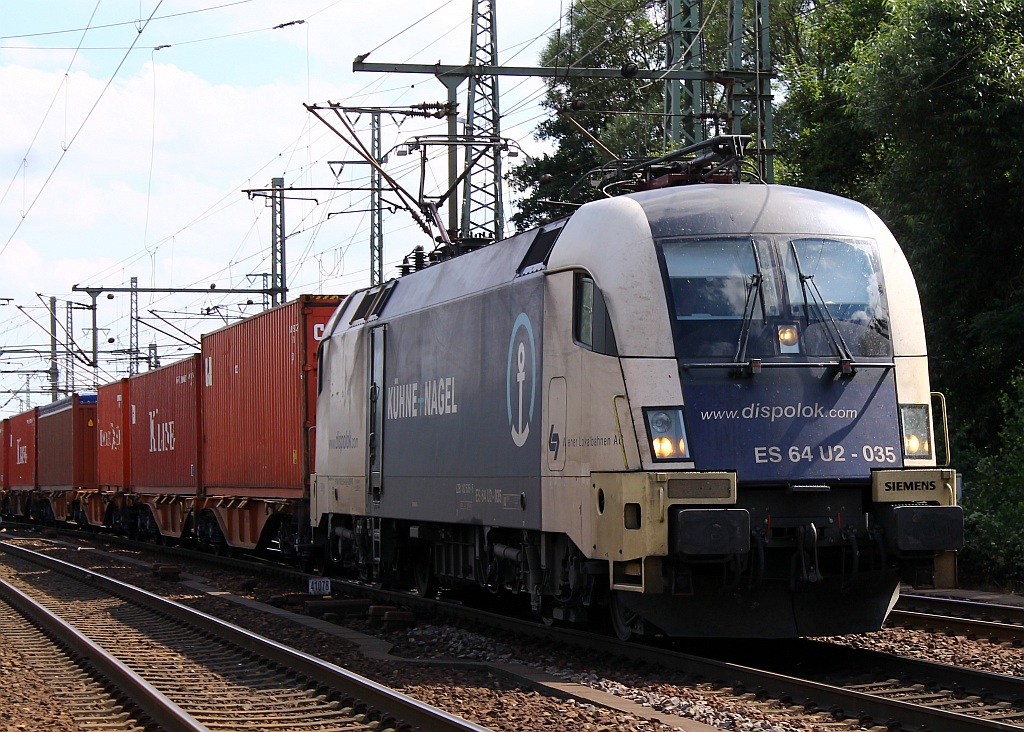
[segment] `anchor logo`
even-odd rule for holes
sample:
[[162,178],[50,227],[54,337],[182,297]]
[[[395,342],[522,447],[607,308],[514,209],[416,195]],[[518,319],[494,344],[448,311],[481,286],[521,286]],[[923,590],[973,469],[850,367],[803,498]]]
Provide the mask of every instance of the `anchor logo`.
[[[525,313],[520,313],[513,327],[509,345],[506,378],[506,397],[507,415],[513,441],[517,447],[522,447],[527,441],[534,410],[536,383],[536,351],[531,322]],[[529,376],[529,401],[526,405],[525,382]],[[513,416],[513,401],[517,403],[516,420]],[[527,364],[527,349],[529,353],[529,364]],[[515,360],[515,369],[513,372],[513,360]],[[523,330],[523,336],[518,335]]]

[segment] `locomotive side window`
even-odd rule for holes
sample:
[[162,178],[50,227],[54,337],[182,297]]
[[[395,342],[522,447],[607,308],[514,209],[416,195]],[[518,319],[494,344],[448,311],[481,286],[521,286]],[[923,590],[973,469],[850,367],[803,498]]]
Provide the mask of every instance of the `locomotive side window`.
[[579,281],[578,290],[577,327],[576,338],[582,345],[593,348],[593,312],[594,284],[592,279],[581,277]]
[[579,344],[595,352],[610,355],[617,355],[617,348],[604,297],[592,278],[581,274],[576,276],[574,299],[574,340]]
[[324,343],[327,341],[323,341],[318,345],[317,354],[317,359],[318,363],[317,370],[317,393],[318,397],[322,394],[324,379]]

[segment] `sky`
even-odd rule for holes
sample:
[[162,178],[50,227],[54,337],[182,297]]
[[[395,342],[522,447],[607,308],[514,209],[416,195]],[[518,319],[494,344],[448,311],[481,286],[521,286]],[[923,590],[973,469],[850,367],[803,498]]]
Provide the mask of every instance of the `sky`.
[[[328,162],[360,159],[337,135],[307,111],[303,103],[390,107],[446,100],[446,89],[434,76],[352,72],[353,58],[369,52],[369,62],[463,64],[470,59],[471,0],[148,0],[0,0],[0,419],[49,401],[50,301],[55,297],[62,385],[65,381],[67,343],[84,351],[70,372],[77,392],[127,375],[132,307],[128,293],[106,291],[98,296],[93,331],[90,295],[72,288],[128,288],[134,276],[139,288],[259,288],[270,269],[271,211],[264,199],[242,191],[268,187],[272,178],[283,177],[286,187],[352,187],[368,185],[367,165],[347,165],[337,178]],[[289,294],[346,294],[370,283],[368,193],[328,191],[290,193],[285,205],[286,255]],[[191,354],[198,335],[262,310],[262,296],[211,292],[196,294],[140,293],[139,344],[144,354],[153,342],[162,364]],[[546,37],[556,30],[566,6],[550,0],[503,0],[495,5],[499,65],[535,66]],[[540,80],[508,77],[499,80],[502,132],[531,156],[547,150],[531,133],[547,113],[538,105],[544,91]],[[395,277],[397,264],[418,245],[432,245],[408,214],[398,211],[384,216],[384,278]],[[444,121],[383,116],[382,150],[389,151],[416,134],[444,134]],[[390,155],[385,169],[414,191],[419,187],[417,157]],[[95,331],[100,351],[100,367],[87,367]],[[369,116],[352,119],[368,146]],[[425,188],[440,190],[443,184],[431,170]]]

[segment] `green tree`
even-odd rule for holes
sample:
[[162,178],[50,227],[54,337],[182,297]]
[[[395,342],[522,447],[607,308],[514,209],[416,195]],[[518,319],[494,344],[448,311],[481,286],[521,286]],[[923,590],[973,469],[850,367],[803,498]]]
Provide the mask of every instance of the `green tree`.
[[779,3],[774,7],[772,32],[781,98],[776,114],[776,146],[779,150],[777,179],[782,182],[860,199],[878,163],[875,153],[877,133],[858,119],[844,84],[858,42],[868,39],[874,34],[885,16],[887,0],[845,0],[841,3],[797,1],[790,3]]
[[995,444],[1001,417],[997,397],[1024,356],[1024,240],[1019,219],[1024,208],[1024,4],[1024,0],[896,0],[875,34],[857,45],[842,86],[849,109],[873,138],[871,176],[860,191],[893,229],[912,261],[922,294],[936,384],[949,393],[959,414],[959,437],[981,447]]
[[1024,582],[1024,467],[1019,458],[1024,448],[1024,372],[1018,371],[1006,391],[998,401],[1003,415],[1003,423],[999,435],[999,449],[980,460],[973,480],[968,480],[964,492],[966,546],[960,556],[959,568],[961,579],[975,583],[1020,589]]
[[[547,80],[547,90],[542,106],[552,113],[537,126],[536,138],[554,143],[554,151],[512,169],[507,177],[514,190],[527,194],[519,201],[519,211],[510,218],[521,231],[549,218],[567,215],[573,209],[546,202],[550,200],[581,203],[604,195],[582,180],[586,173],[609,160],[590,139],[557,112],[570,109],[573,118],[619,157],[648,156],[661,147],[663,84],[635,79],[586,79],[573,77]],[[621,68],[629,62],[641,68],[656,68],[661,62],[656,41],[661,32],[643,0],[583,0],[574,4],[566,16],[563,30],[552,35],[541,55],[541,65],[587,67]]]

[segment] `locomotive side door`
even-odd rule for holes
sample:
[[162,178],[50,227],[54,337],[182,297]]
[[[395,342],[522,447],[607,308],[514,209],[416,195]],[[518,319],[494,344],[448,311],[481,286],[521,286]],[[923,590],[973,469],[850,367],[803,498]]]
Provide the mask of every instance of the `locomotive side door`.
[[384,373],[386,324],[370,328],[370,371],[368,440],[369,482],[368,489],[374,502],[380,502],[382,490],[382,457],[384,414]]

